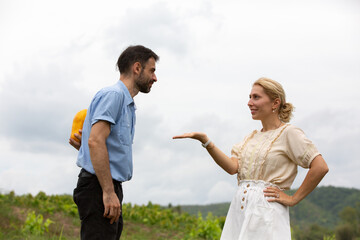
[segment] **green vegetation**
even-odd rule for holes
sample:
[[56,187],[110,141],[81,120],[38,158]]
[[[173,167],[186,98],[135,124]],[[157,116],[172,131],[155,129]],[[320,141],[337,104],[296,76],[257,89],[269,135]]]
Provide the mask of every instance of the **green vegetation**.
[[209,205],[185,205],[181,206],[181,210],[188,213],[192,215],[197,215],[199,211],[202,215],[205,215],[209,213],[210,212],[215,216],[221,217],[222,216],[226,216],[230,205],[230,201],[229,203],[207,204]]
[[[334,229],[341,220],[340,212],[346,207],[356,208],[356,203],[360,202],[360,190],[354,189],[335,187],[330,186],[328,187],[318,187],[313,192],[297,205],[290,208],[290,213],[291,223],[302,228],[313,224],[317,224],[321,227]],[[181,206],[181,210],[189,213],[192,215],[197,215],[198,211],[205,215],[210,212],[212,212],[214,216],[226,216],[230,203],[218,203],[220,204],[200,205],[189,205]],[[293,195],[296,190],[291,190],[287,192],[289,195]]]
[[49,225],[54,222],[49,219],[45,219],[47,220],[44,222],[42,214],[36,215],[34,211],[30,211],[32,212],[29,212],[25,221],[24,225],[22,229],[22,232],[27,235],[38,235],[36,236],[44,235],[44,232],[49,232]]
[[35,197],[30,194],[21,196],[17,196],[13,191],[8,194],[0,194],[0,239],[29,239],[27,240],[40,239],[79,239],[79,228],[80,224],[78,218],[76,205],[74,204],[71,196],[67,195],[61,195],[47,196],[44,192],[39,192]]
[[[30,194],[19,196],[12,192],[8,194],[0,194],[0,239],[26,239],[30,240],[37,239],[79,239],[80,223],[78,218],[77,209],[70,195],[59,195],[47,196],[44,192],[39,192],[35,197]],[[123,211],[125,227],[123,232],[122,239],[134,240],[155,239],[153,240],[170,239],[196,240],[207,239],[211,240],[219,239],[225,218],[214,217],[209,213],[205,219],[200,213],[198,216],[193,216],[187,213],[181,213],[178,208],[164,208],[159,205],[150,203],[145,206],[132,205],[128,203],[123,204]]]
[[[291,217],[292,223],[301,227],[311,224],[317,224],[323,227],[330,228],[334,229],[341,220],[340,212],[346,207],[356,208],[356,204],[360,202],[360,190],[355,189],[332,187],[320,187],[315,189],[311,194],[297,205],[291,209],[290,215]],[[291,196],[295,190],[290,191]]]
[[[290,215],[293,239],[299,240],[308,239],[323,239],[331,240],[336,239],[340,240],[347,239],[360,239],[360,190],[356,189],[333,187],[318,187],[306,198],[297,205],[290,208]],[[218,203],[220,204],[202,205],[190,205],[182,206],[181,209],[195,215],[198,211],[205,215],[210,211],[216,216],[226,216],[230,203]],[[292,196],[296,190],[292,190],[287,193]]]
[[[154,226],[155,229],[159,229],[170,230],[168,231],[174,234],[169,238],[163,238],[166,239],[219,239],[221,234],[221,230],[225,220],[225,217],[218,218],[213,216],[209,212],[204,220],[200,212],[197,218],[187,213],[181,213],[178,207],[172,208],[170,205],[168,208],[164,208],[159,205],[155,205],[149,202],[147,206],[141,206],[135,205],[133,206],[129,203],[123,205],[124,221],[132,221],[132,222],[145,224],[149,226]],[[154,239],[160,239],[159,237]]]
[[[170,204],[166,208],[150,202],[146,205],[133,205],[129,203],[123,203],[123,211],[125,227],[121,239],[130,240],[163,239],[186,240],[219,239],[229,205],[229,203],[205,205],[181,206],[174,207]],[[76,207],[70,195],[56,195],[48,196],[40,191],[35,197],[30,194],[18,196],[13,192],[7,194],[0,194],[0,239],[26,239],[31,240],[54,239],[79,239],[80,224]],[[298,205],[290,209],[292,232],[292,238],[298,240],[318,239],[325,240],[360,240],[360,191],[355,189],[328,187],[321,187],[317,189]]]

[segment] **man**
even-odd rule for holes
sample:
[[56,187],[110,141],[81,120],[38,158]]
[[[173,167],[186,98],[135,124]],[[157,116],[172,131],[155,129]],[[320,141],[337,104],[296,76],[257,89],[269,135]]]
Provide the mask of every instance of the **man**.
[[140,92],[146,93],[150,92],[153,83],[157,81],[155,65],[159,58],[153,51],[142,46],[129,46],[120,56],[117,63],[120,74],[120,80],[115,85],[101,89],[94,97],[88,109],[82,130],[81,145],[71,138],[69,143],[79,150],[77,165],[82,168],[79,175],[78,182],[73,194],[74,200],[77,205],[81,222],[81,239],[120,239],[123,226],[121,207],[123,196],[121,183],[131,179],[133,170],[132,157],[132,144],[134,135],[135,117],[135,105],[133,98]]

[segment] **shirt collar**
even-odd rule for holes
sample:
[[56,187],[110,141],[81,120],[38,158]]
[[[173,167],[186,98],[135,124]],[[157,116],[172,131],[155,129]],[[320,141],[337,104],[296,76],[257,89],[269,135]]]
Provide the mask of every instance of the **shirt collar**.
[[127,88],[124,83],[120,80],[118,82],[119,87],[124,91],[125,95],[125,103],[126,105],[130,105],[133,104],[136,110],[136,106],[134,101],[130,94],[129,90]]

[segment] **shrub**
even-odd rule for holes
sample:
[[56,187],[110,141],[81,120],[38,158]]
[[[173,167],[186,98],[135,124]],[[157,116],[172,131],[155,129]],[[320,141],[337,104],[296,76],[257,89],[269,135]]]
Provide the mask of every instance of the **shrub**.
[[49,219],[47,219],[44,223],[43,218],[42,214],[36,215],[34,211],[32,211],[28,213],[25,223],[22,229],[22,231],[24,234],[43,235],[45,231],[48,232],[48,228],[51,223],[53,223],[54,222]]
[[339,240],[352,240],[354,236],[353,230],[351,225],[347,223],[342,225],[341,225],[336,228],[336,239]]

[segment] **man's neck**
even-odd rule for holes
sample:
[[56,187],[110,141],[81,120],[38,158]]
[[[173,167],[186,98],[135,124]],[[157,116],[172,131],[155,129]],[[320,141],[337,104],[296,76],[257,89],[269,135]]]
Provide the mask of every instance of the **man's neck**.
[[139,92],[139,91],[136,87],[134,82],[131,78],[123,76],[120,75],[120,81],[122,81],[127,88],[132,98],[134,98]]

